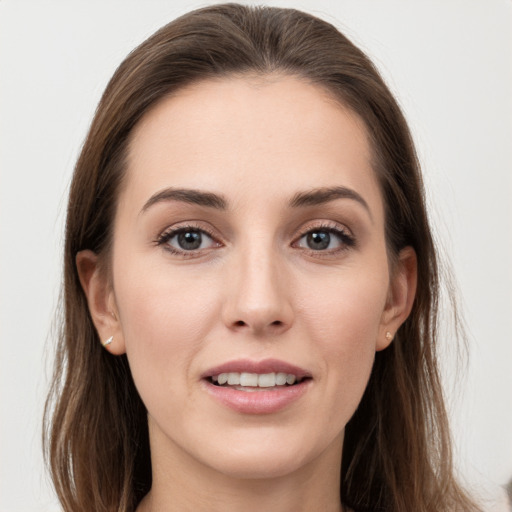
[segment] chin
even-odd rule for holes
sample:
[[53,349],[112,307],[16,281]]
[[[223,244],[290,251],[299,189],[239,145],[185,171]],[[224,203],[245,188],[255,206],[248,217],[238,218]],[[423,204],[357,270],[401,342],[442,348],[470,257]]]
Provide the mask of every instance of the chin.
[[232,454],[227,455],[223,460],[218,462],[214,468],[219,472],[231,478],[246,479],[270,479],[284,477],[294,473],[300,469],[303,465],[304,461],[300,459],[294,454],[280,454],[275,451],[268,453],[259,449],[259,453],[238,455]]
[[[295,473],[319,458],[332,444],[326,445],[324,436],[320,439],[313,438],[309,439],[305,435],[294,434],[288,431],[285,436],[283,432],[278,432],[261,428],[259,432],[254,432],[248,435],[227,436],[230,445],[221,448],[210,446],[211,451],[207,449],[203,452],[203,456],[208,454],[209,465],[218,472],[233,478],[246,479],[256,479],[279,478]],[[221,453],[220,457],[211,455]],[[206,457],[202,460],[206,462]]]

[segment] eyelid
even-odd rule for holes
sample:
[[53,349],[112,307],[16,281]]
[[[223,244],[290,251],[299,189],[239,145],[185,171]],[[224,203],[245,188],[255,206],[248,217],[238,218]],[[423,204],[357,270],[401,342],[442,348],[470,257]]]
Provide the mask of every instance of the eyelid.
[[330,233],[333,233],[340,238],[340,247],[332,249],[320,250],[316,250],[305,247],[298,247],[302,250],[312,254],[316,257],[328,257],[347,250],[352,247],[356,246],[356,241],[355,237],[350,229],[344,225],[334,221],[321,220],[310,222],[301,228],[299,232],[293,239],[292,246],[297,246],[301,239],[310,233],[317,231],[326,231]]
[[[216,231],[199,221],[184,221],[167,227],[159,233],[154,241],[154,245],[161,246],[170,253],[184,257],[197,257],[213,248],[222,247],[224,243]],[[316,257],[329,257],[339,252],[347,250],[356,245],[356,240],[351,230],[345,225],[335,221],[327,220],[317,220],[305,223],[296,233],[291,244],[292,247],[296,247],[300,240],[309,233],[316,231],[326,231],[334,234],[339,238],[340,246],[333,249],[317,250],[304,247],[298,249],[311,253]],[[187,231],[197,231],[202,233],[209,237],[214,243],[213,247],[209,247],[201,249],[182,250],[166,243],[178,234]]]
[[329,231],[338,232],[342,233],[349,237],[353,238],[354,236],[351,230],[345,225],[335,221],[323,220],[314,221],[308,222],[298,230],[296,235],[294,237],[294,241],[309,233],[316,230],[320,231],[321,230]]
[[200,232],[210,238],[214,243],[214,247],[219,247],[223,245],[218,236],[210,229],[203,224],[195,221],[184,221],[175,225],[169,226],[159,233],[153,243],[158,246],[162,246],[164,249],[173,254],[185,257],[196,257],[212,248],[210,247],[201,249],[189,250],[183,250],[170,245],[168,242],[177,235],[183,232],[192,231]]

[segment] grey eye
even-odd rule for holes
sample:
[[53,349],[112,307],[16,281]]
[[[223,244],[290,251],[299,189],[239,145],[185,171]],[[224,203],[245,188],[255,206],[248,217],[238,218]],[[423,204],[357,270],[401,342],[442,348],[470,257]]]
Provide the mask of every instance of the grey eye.
[[320,251],[328,249],[335,249],[343,246],[342,235],[332,231],[324,229],[325,230],[317,230],[311,231],[302,236],[298,242],[298,246],[304,248],[316,251]]
[[170,237],[167,243],[174,248],[184,251],[192,251],[206,248],[212,246],[214,242],[210,236],[200,230],[190,229],[186,229],[175,233],[172,237]]
[[202,240],[202,234],[199,232],[188,231],[190,232],[185,232],[177,235],[177,242],[180,248],[186,250],[193,250],[197,249],[201,246]]
[[317,250],[322,250],[328,248],[331,241],[331,237],[330,233],[324,232],[311,232],[306,235],[306,241],[307,245],[310,249]]

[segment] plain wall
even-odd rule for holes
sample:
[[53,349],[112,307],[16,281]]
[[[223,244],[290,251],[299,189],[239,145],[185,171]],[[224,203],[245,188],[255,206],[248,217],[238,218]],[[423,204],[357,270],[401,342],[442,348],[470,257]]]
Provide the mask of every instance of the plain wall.
[[[512,1],[506,0],[373,1],[369,0],[304,0],[269,4],[301,8],[336,24],[371,56],[398,97],[413,130],[424,169],[432,217],[443,252],[449,255],[458,283],[461,309],[466,318],[470,355],[467,367],[457,371],[452,335],[447,331],[443,357],[459,467],[474,491],[479,492],[507,482],[512,476],[512,81]],[[187,1],[0,0],[0,481],[0,510],[12,512],[50,511],[59,510],[44,470],[41,453],[41,419],[51,360],[51,341],[48,337],[59,294],[63,225],[67,190],[75,160],[101,94],[110,76],[127,53],[155,30],[183,12],[208,3]]]

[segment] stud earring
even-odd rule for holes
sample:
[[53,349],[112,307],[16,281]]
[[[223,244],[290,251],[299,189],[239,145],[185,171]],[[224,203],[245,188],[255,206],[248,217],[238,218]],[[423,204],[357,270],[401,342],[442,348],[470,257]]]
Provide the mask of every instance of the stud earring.
[[105,347],[111,344],[113,340],[113,336],[112,336],[110,337],[106,340],[106,341],[101,344]]
[[391,341],[393,337],[391,333],[392,332],[387,331],[385,335],[385,336],[387,340],[387,341]]

